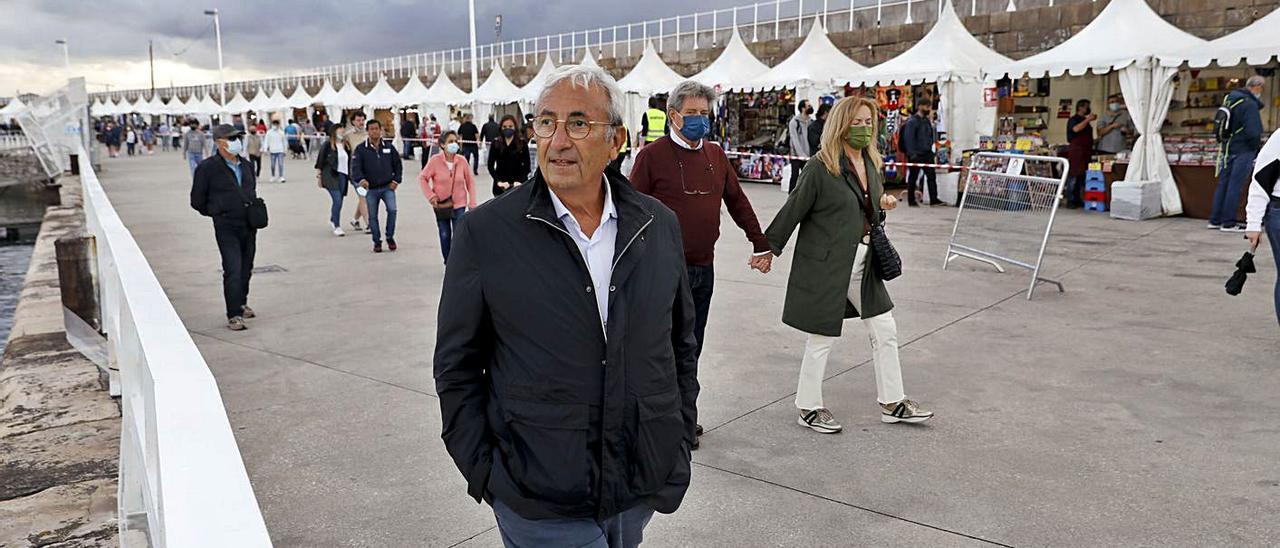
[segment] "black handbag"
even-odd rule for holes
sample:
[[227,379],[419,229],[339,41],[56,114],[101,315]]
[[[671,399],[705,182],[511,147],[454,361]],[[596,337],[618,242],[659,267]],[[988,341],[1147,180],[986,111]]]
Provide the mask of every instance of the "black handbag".
[[255,229],[263,229],[267,227],[269,222],[267,207],[264,200],[260,197],[250,198],[244,194],[243,189],[240,185],[237,185],[237,189],[241,195],[244,202],[247,223],[250,228]]
[[872,268],[876,270],[876,275],[884,282],[902,276],[902,259],[888,239],[888,234],[884,233],[884,211],[881,211],[881,216],[878,223],[872,223],[872,229],[870,229],[870,239],[872,243]]

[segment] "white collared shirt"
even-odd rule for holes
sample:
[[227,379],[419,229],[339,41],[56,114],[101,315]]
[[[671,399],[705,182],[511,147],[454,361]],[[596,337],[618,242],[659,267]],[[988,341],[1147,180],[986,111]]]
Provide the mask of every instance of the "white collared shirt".
[[673,141],[678,145],[688,150],[699,150],[703,148],[703,142],[706,140],[699,140],[696,147],[689,144],[680,136],[678,131],[672,131],[670,135]]
[[603,182],[605,193],[600,225],[590,237],[586,236],[577,220],[564,205],[554,191],[550,193],[557,217],[562,221],[581,254],[588,268],[593,283],[589,290],[595,296],[603,330],[607,333],[609,287],[611,281],[618,229],[616,209],[612,198],[610,186],[606,178]]

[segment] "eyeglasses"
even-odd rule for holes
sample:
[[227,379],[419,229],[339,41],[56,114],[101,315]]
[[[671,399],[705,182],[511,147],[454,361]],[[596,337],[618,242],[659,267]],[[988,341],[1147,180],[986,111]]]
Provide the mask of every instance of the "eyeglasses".
[[[679,168],[683,193],[687,195],[708,195],[712,194],[712,190],[700,191],[702,190],[689,190],[686,185],[685,181],[683,164],[677,155],[677,164]],[[713,168],[708,157],[705,172],[709,177],[713,172]],[[705,151],[703,151],[704,158],[706,155]]]
[[557,119],[553,116],[547,115],[535,117],[533,124],[534,132],[537,137],[547,139],[554,135],[559,124],[564,124],[567,133],[570,138],[576,140],[584,139],[589,136],[595,125],[610,127],[615,124],[604,122],[594,121],[581,116],[570,116],[567,120]]

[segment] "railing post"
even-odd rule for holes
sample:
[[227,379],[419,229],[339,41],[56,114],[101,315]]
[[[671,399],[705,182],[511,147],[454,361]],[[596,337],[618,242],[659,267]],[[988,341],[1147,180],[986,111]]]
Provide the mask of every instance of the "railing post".
[[659,25],[658,34],[658,43],[657,52],[661,53],[663,49],[663,41],[664,36],[663,23],[663,18],[658,20]]
[[782,0],[775,0],[775,31],[773,37],[776,41],[780,39],[780,8]]
[[758,41],[758,25],[759,3],[755,3],[753,6],[753,35],[752,42],[754,43]]

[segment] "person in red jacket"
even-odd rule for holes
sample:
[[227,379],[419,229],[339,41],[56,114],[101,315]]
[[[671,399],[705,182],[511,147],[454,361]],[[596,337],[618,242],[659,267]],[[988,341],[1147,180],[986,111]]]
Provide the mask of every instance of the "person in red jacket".
[[[713,88],[694,81],[684,81],[669,93],[667,118],[671,132],[640,149],[630,175],[632,184],[640,192],[653,196],[675,212],[682,230],[687,272],[695,307],[696,357],[701,354],[714,284],[714,248],[719,236],[721,203],[725,204],[734,222],[744,231],[754,250],[748,261],[749,266],[763,273],[770,272],[772,256],[768,241],[725,153],[718,145],[705,139],[710,133],[709,115],[716,98]],[[696,433],[702,434],[700,425]]]

